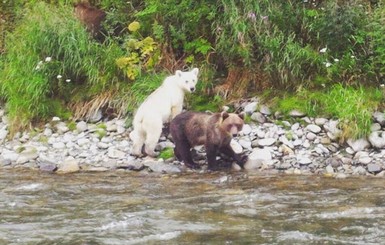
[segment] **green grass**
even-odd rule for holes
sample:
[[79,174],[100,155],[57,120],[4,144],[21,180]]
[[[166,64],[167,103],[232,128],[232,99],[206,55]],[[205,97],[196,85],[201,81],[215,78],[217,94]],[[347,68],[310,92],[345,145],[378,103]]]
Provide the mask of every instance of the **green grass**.
[[343,141],[349,138],[354,138],[354,139],[366,136],[370,133],[370,129],[372,122],[372,113],[381,106],[384,100],[384,93],[379,89],[375,88],[371,88],[344,86],[340,84],[336,84],[328,89],[311,91],[307,90],[303,90],[295,94],[286,94],[281,98],[276,97],[274,104],[274,109],[279,111],[286,115],[292,110],[296,109],[301,111],[312,117],[319,116],[324,116],[340,120],[340,125],[339,125],[343,132],[340,140]]
[[[118,72],[115,63],[116,57],[122,56],[123,52],[113,43],[100,44],[92,40],[79,21],[74,18],[71,6],[54,6],[42,2],[29,5],[30,9],[26,7],[24,18],[16,26],[14,31],[7,36],[6,43],[6,53],[2,60],[0,75],[0,94],[6,101],[6,108],[11,121],[12,129],[24,128],[35,121],[41,121],[52,116],[70,117],[65,107],[65,103],[73,102],[74,98],[83,99],[99,93],[115,85],[118,81],[117,76]],[[87,87],[86,93],[82,92],[81,96],[74,96],[82,87]]]
[[158,157],[160,160],[160,158],[165,159],[165,160],[170,158],[174,156],[174,149],[170,147],[167,147],[161,151]]

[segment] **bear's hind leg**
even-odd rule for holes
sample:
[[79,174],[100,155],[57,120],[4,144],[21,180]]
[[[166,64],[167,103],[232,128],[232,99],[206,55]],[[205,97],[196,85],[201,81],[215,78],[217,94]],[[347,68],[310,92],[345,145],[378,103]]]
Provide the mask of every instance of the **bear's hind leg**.
[[147,155],[153,157],[157,157],[158,154],[155,152],[155,148],[158,142],[162,132],[162,122],[153,122],[153,123],[150,130],[147,130],[146,138],[145,143],[145,151]]
[[186,140],[176,141],[175,144],[176,145],[175,150],[174,149],[175,154],[180,161],[183,161],[186,166],[193,169],[199,169],[200,167],[199,165],[194,162],[191,155],[191,150],[190,152],[191,147],[189,143],[187,142],[187,138]]
[[142,156],[142,148],[144,144],[145,137],[146,136],[141,133],[138,133],[140,132],[134,130],[130,133],[130,137],[133,142],[132,150],[131,151],[131,155],[138,156],[138,157]]

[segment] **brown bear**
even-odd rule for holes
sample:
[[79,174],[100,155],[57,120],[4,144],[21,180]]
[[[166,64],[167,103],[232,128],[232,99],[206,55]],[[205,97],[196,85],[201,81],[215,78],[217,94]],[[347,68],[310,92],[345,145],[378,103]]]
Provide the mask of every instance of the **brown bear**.
[[104,11],[90,5],[88,1],[82,1],[75,4],[74,7],[75,16],[85,25],[87,30],[92,36],[94,38],[100,41],[102,41],[103,37],[103,35],[101,31],[101,25],[103,21],[104,21],[106,17],[106,13]]
[[175,145],[174,152],[177,159],[184,162],[185,165],[191,168],[199,168],[198,164],[194,163],[190,151],[192,147],[199,145],[204,145],[206,150],[208,165],[209,170],[217,167],[216,162],[216,157],[219,152],[223,153],[231,157],[242,167],[245,160],[231,148],[230,143],[231,139],[241,131],[244,123],[244,113],[238,114],[225,112],[212,114],[197,112],[183,112],[175,117],[170,124],[170,132]]

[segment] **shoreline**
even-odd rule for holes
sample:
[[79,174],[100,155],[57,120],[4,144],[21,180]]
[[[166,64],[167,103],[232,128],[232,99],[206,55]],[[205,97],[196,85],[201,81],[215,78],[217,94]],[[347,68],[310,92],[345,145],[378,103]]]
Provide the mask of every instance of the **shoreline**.
[[[245,124],[240,135],[232,141],[232,146],[235,152],[248,155],[248,161],[242,170],[235,164],[230,168],[234,171],[251,171],[288,174],[321,175],[339,178],[345,178],[349,176],[368,176],[385,177],[385,119],[383,113],[376,112],[373,117],[372,132],[367,139],[349,140],[343,144],[338,143],[338,134],[342,133],[338,127],[338,120],[323,118],[310,118],[297,111],[292,111],[290,121],[271,119],[278,116],[272,114],[267,106],[260,105],[255,100],[241,105],[242,110],[250,116],[251,122]],[[201,169],[195,170],[189,169],[174,159],[135,158],[129,154],[132,142],[129,138],[130,128],[125,128],[125,119],[114,119],[103,122],[88,123],[84,121],[77,122],[76,127],[70,125],[56,117],[38,132],[29,132],[17,133],[13,139],[8,139],[7,120],[4,110],[1,110],[0,133],[0,141],[2,145],[0,152],[0,168],[14,169],[23,168],[39,170],[44,172],[59,173],[72,173],[82,171],[112,171],[116,170],[129,171],[142,171],[162,173],[207,172],[206,156],[203,147],[196,147],[194,160],[201,165]],[[157,146],[158,151],[165,148],[175,146],[163,134]],[[222,167],[220,170],[231,170]]]

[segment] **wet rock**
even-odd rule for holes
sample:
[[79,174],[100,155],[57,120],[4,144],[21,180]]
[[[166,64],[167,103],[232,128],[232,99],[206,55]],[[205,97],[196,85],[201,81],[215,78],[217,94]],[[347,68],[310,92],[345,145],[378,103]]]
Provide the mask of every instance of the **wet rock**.
[[57,173],[65,174],[70,173],[78,172],[80,169],[79,165],[79,161],[76,159],[67,159],[60,163],[57,170]]
[[244,169],[249,170],[253,169],[257,169],[261,167],[263,163],[265,163],[272,160],[272,156],[270,151],[267,149],[253,149],[252,153],[248,156],[248,159],[244,166]]
[[44,172],[54,172],[58,169],[57,168],[56,164],[46,163],[41,163],[39,164],[38,165],[39,169]]
[[8,134],[7,126],[3,126],[0,130],[0,143],[2,142],[7,138]]
[[157,161],[146,161],[142,164],[147,167],[151,170],[151,171],[159,173],[180,173],[181,171],[181,169],[176,166],[164,163],[165,162]]
[[365,168],[361,166],[357,166],[359,167],[354,168],[353,173],[355,175],[366,175],[367,172]]

